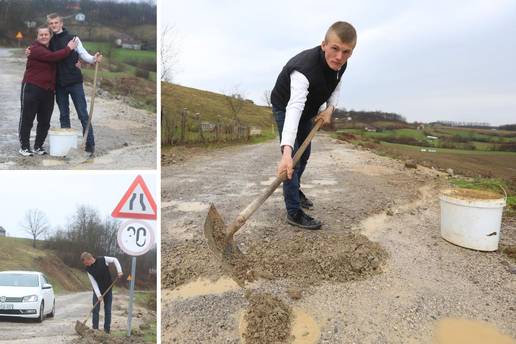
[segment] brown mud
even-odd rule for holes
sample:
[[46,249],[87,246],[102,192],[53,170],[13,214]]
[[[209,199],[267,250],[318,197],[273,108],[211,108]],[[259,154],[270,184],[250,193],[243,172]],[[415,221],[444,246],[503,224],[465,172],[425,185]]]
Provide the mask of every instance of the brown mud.
[[99,330],[88,329],[81,332],[82,336],[78,338],[71,341],[72,344],[96,344],[100,343],[105,344],[135,344],[146,343],[143,338],[144,337],[133,335],[130,337],[124,336],[120,337],[111,335]]
[[191,240],[168,251],[164,252],[163,287],[172,289],[179,285],[201,276],[210,276],[214,279],[220,277],[224,270],[238,283],[251,282],[261,277],[269,279],[286,279],[297,287],[320,285],[325,282],[344,282],[363,279],[381,272],[381,267],[387,256],[386,251],[377,243],[372,242],[364,236],[359,234],[341,234],[320,232],[316,233],[301,231],[292,233],[290,238],[248,243],[248,248],[244,255],[238,254],[226,259],[225,270],[219,259],[208,248],[206,243],[200,240]]
[[266,293],[262,294],[258,293],[251,293],[247,295],[249,306],[245,313],[243,321],[245,328],[242,335],[245,344],[282,343],[289,343],[293,314],[291,307],[286,304],[278,298]]

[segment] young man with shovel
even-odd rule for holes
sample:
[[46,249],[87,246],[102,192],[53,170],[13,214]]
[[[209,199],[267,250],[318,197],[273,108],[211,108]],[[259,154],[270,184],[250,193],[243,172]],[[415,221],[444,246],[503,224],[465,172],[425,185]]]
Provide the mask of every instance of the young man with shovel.
[[336,22],[328,29],[321,45],[301,52],[288,61],[279,75],[274,88],[271,93],[271,102],[280,135],[280,142],[282,157],[277,169],[278,176],[286,172],[288,178],[283,183],[284,198],[287,211],[287,221],[292,225],[307,229],[321,229],[321,222],[307,215],[301,208],[310,209],[314,205],[303,193],[300,189],[301,178],[307,164],[310,154],[310,144],[302,155],[297,166],[293,166],[293,155],[306,138],[313,127],[313,120],[321,120],[326,124],[330,124],[332,114],[338,101],[342,76],[347,66],[347,61],[351,56],[357,40],[356,31],[352,25],[346,22]]
[[[56,100],[60,113],[60,122],[61,128],[70,128],[70,116],[69,97],[71,97],[75,108],[82,125],[84,134],[88,125],[88,121],[89,117],[87,109],[87,104],[83,86],[83,77],[81,71],[77,66],[79,58],[83,61],[90,64],[99,63],[102,61],[102,55],[98,52],[93,56],[88,53],[83,47],[79,39],[78,44],[77,52],[70,55],[64,60],[57,64],[57,73]],[[61,49],[72,39],[76,37],[68,32],[63,26],[63,18],[55,12],[47,16],[48,25],[54,34],[50,42],[50,50],[55,51]],[[95,151],[95,145],[93,129],[90,122],[90,126],[86,140],[85,151],[93,155]]]
[[114,264],[117,271],[117,279],[123,276],[122,268],[117,258],[105,256],[94,257],[93,255],[87,252],[83,252],[80,258],[85,267],[93,289],[93,305],[95,305],[93,310],[92,325],[93,329],[98,329],[99,323],[100,302],[104,301],[104,311],[105,315],[104,324],[104,330],[106,333],[110,333],[112,295],[112,290],[110,289],[113,285],[113,281],[109,269],[109,264]]

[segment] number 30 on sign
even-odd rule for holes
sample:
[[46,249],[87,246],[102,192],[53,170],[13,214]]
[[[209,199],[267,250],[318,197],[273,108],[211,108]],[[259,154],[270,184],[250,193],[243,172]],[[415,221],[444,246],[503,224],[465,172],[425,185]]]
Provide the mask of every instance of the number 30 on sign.
[[127,254],[133,256],[139,256],[144,254],[150,250],[154,245],[154,235],[152,227],[147,223],[143,221],[136,221],[126,221],[122,223],[118,231],[117,239],[119,247]]

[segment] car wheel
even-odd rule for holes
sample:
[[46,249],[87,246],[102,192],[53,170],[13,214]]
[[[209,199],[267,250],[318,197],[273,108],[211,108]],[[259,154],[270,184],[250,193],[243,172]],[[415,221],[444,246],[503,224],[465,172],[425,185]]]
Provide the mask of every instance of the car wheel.
[[48,314],[48,317],[53,318],[55,314],[55,299],[54,301],[52,310],[50,314]]
[[40,311],[39,316],[36,321],[39,323],[43,322],[44,318],[45,318],[44,311],[44,301],[42,301],[40,305]]

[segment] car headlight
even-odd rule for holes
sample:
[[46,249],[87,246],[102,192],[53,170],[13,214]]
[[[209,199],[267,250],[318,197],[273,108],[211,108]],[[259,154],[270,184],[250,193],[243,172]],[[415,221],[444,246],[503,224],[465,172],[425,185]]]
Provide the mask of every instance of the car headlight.
[[28,295],[30,296],[26,296],[22,298],[22,302],[37,302],[38,300],[38,296],[36,295]]

